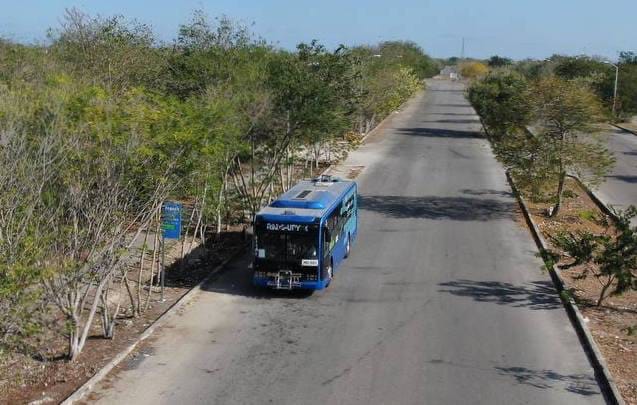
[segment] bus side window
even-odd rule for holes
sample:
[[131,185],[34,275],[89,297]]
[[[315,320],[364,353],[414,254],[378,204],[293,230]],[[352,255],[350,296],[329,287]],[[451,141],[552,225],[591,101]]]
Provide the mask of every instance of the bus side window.
[[341,211],[341,214],[342,222],[346,222],[353,214],[354,210],[354,195],[353,195],[347,198],[347,200],[343,202],[343,207]]
[[326,228],[329,232],[330,239],[326,238],[325,240],[327,245],[329,250],[331,244],[336,241],[342,229],[342,225],[343,221],[341,221],[340,212],[340,205],[332,212],[325,222]]

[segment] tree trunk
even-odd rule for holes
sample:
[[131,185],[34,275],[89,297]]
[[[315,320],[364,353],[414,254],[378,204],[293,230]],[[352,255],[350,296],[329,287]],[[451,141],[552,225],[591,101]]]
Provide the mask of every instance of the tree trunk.
[[148,283],[148,292],[144,306],[144,311],[146,311],[149,306],[153,288],[153,280],[155,276],[155,268],[157,264],[157,257],[159,240],[160,222],[160,213],[158,212],[156,220],[157,222],[155,229],[153,243],[153,249],[151,265],[149,282]]
[[[195,200],[188,223],[188,224],[185,228],[184,239],[183,237],[181,248],[181,258],[183,259],[185,256],[185,246],[187,238],[188,232],[188,231],[192,225],[197,205],[197,200]],[[193,233],[194,236],[196,232],[196,227]],[[207,183],[206,186],[204,187],[207,187]]]
[[[148,234],[149,229],[147,228],[145,233],[142,247],[142,251],[140,261],[137,290],[137,301],[136,305],[133,305],[133,314],[136,316],[140,314],[141,310],[142,295],[141,290],[142,292],[143,278],[143,272],[147,247]],[[127,280],[127,275],[125,272],[124,276]]]
[[224,178],[224,183],[220,189],[218,196],[218,198],[216,210],[216,240],[219,241],[221,237],[222,221],[222,216],[221,214],[223,197],[225,184],[225,180]]
[[[73,361],[77,359],[84,346],[93,321],[94,316],[97,310],[99,299],[105,284],[108,280],[108,276],[99,283],[95,292],[93,303],[90,310],[87,318],[83,325],[80,325],[80,317],[73,317],[74,326],[73,327],[76,332],[72,334],[71,350],[69,353],[69,358]],[[81,335],[80,334],[80,329],[82,330]]]
[[[103,337],[111,340],[114,336],[114,329],[121,305],[120,304],[120,297],[117,297],[117,303],[115,309],[111,315],[109,311],[108,302],[108,294],[109,288],[106,288],[101,295],[100,299],[102,303],[102,319]],[[121,287],[120,289],[120,295],[121,297]]]
[[141,313],[141,307],[140,309],[141,302],[141,298],[138,294],[139,299],[137,303],[136,304],[135,299],[127,277],[127,274],[128,270],[126,270],[123,275],[122,282],[126,288],[132,308],[133,316],[136,317]]
[[280,172],[280,181],[281,191],[284,192],[285,188],[284,171],[283,166],[280,166],[279,170]]
[[[281,190],[284,192],[291,188],[291,182],[293,166],[293,161],[290,155],[290,148],[288,143],[286,150],[286,154],[287,176],[287,182],[286,186],[284,190]],[[286,137],[289,137],[291,130],[290,116],[290,112],[288,109],[286,119]]]
[[614,277],[609,277],[607,283],[603,284],[601,292],[596,304],[597,307],[600,307],[606,297],[606,293],[608,289],[612,284],[614,280]]
[[287,174],[287,178],[286,176],[287,183],[285,189],[281,191],[285,192],[291,187],[293,174],[293,166],[294,164],[293,159],[290,155],[290,152],[289,145],[286,149],[286,158]]
[[560,174],[558,188],[556,197],[557,201],[551,213],[550,217],[554,217],[558,215],[559,209],[560,211],[563,195],[563,190],[566,176],[566,172],[562,171]]

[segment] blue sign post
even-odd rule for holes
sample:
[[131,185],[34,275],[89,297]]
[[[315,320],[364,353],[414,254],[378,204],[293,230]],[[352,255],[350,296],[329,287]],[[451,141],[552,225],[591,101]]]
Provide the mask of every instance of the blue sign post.
[[181,216],[182,206],[180,203],[170,202],[166,202],[163,204],[162,215],[162,235],[164,239],[179,239],[181,232]]
[[181,216],[182,206],[180,203],[165,201],[162,207],[162,241],[161,245],[162,255],[161,290],[161,300],[164,301],[165,268],[165,239],[180,239],[181,233]]

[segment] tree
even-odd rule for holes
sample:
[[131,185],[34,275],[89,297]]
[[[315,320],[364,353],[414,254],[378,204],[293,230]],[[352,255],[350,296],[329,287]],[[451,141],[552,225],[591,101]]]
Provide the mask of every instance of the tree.
[[613,158],[596,134],[597,124],[604,119],[600,102],[587,83],[577,80],[564,80],[552,75],[528,83],[519,73],[510,71],[492,72],[481,80],[472,83],[468,91],[469,98],[488,129],[495,153],[509,170],[520,187],[530,192],[533,198],[541,198],[547,189],[555,191],[549,194],[555,203],[551,215],[558,215],[566,174],[574,174],[593,186],[598,184],[613,164]]
[[515,71],[521,74],[528,80],[536,80],[550,73],[549,62],[540,60],[526,59],[517,62],[512,68]]
[[488,67],[482,63],[475,61],[465,62],[461,63],[459,73],[464,77],[470,79],[476,79],[486,75],[489,71]]
[[[315,41],[309,44],[299,44],[296,54],[281,54],[271,59],[267,65],[266,87],[270,95],[271,113],[267,120],[261,120],[251,127],[247,135],[251,153],[247,156],[237,156],[233,171],[237,187],[253,217],[265,198],[276,173],[284,162],[287,169],[287,176],[280,172],[282,190],[290,187],[293,176],[294,148],[301,144],[308,148],[313,146],[318,147],[330,137],[343,131],[350,126],[350,116],[353,110],[353,92],[354,74],[347,50],[343,46],[331,53]],[[244,173],[242,163],[246,158],[250,162],[249,176]],[[263,166],[263,170],[258,170],[255,165]]]
[[357,131],[361,133],[367,133],[375,126],[378,121],[394,111],[401,105],[416,91],[424,86],[410,66],[395,63],[387,56],[379,54],[380,50],[372,47],[357,47],[352,50],[352,54],[356,61],[355,68],[358,72],[354,88],[356,92],[356,118],[354,124]]
[[[42,304],[42,292],[37,286],[47,267],[43,265],[48,253],[47,247],[54,235],[55,207],[50,207],[46,202],[48,195],[47,185],[57,177],[61,157],[59,152],[64,141],[49,134],[41,137],[36,144],[30,140],[20,121],[12,117],[5,117],[0,133],[0,227],[0,353],[5,347],[18,348],[28,351],[32,349],[29,338],[39,332],[44,323],[47,307]],[[16,103],[15,94],[10,94],[0,91],[0,104],[9,103]]]
[[[632,206],[623,212],[616,212],[616,220],[613,225],[615,230],[610,234],[595,235],[587,231],[578,233],[569,232],[560,234],[552,241],[571,256],[575,260],[565,267],[571,267],[582,264],[588,265],[584,268],[583,275],[585,277],[591,272],[600,283],[601,289],[597,302],[597,306],[601,306],[603,302],[608,296],[608,291],[614,284],[615,288],[611,294],[620,294],[630,289],[637,290],[637,228],[631,226],[631,221],[637,214],[636,208]],[[593,263],[597,266],[589,266]]]
[[116,92],[135,86],[160,87],[166,71],[165,57],[155,47],[155,37],[149,26],[134,21],[129,21],[120,16],[107,18],[97,17],[93,18],[76,9],[67,9],[60,30],[50,30],[49,35],[52,42],[51,50],[56,58],[74,77],[83,79],[92,84],[104,86]]
[[481,80],[473,82],[468,89],[468,97],[482,121],[487,128],[490,135],[496,143],[500,141],[509,134],[527,126],[531,119],[530,91],[528,81],[521,75],[512,71],[493,71]]
[[568,173],[576,174],[593,184],[598,183],[614,163],[608,149],[588,135],[597,131],[596,125],[603,120],[602,110],[598,98],[588,87],[577,82],[562,80],[556,77],[546,77],[534,83],[532,90],[534,132],[542,142],[546,164],[541,168],[547,171],[546,178],[556,178],[557,185],[554,197],[555,204],[551,216],[557,215],[561,205],[565,178]]
[[552,57],[551,61],[553,65],[553,73],[562,79],[569,80],[594,76],[598,74],[605,74],[608,70],[606,65],[600,60],[585,56],[570,57],[557,55]]
[[[619,72],[618,95],[618,110],[625,116],[633,115],[637,113],[637,55],[633,52],[621,52],[619,60]],[[611,72],[605,84],[605,88],[609,96],[613,94],[612,91],[614,83],[614,70],[611,66],[607,66]]]
[[513,62],[511,59],[495,55],[491,57],[490,57],[487,62],[488,66],[492,68],[502,67],[511,65]]
[[[246,52],[255,47],[265,47],[264,43],[254,40],[246,26],[236,23],[224,16],[211,21],[207,15],[201,10],[195,10],[190,23],[179,26],[179,33],[172,51],[169,56],[168,60],[170,79],[167,85],[169,91],[183,99],[195,94],[202,95],[209,86],[221,85],[236,76],[235,71],[236,65],[246,63],[244,57]],[[258,63],[258,58],[250,61]]]
[[380,55],[381,62],[386,66],[397,65],[411,70],[418,79],[422,79],[433,76],[439,72],[439,65],[430,57],[424,52],[422,48],[415,43],[410,41],[386,41],[379,44],[373,51],[375,55]]

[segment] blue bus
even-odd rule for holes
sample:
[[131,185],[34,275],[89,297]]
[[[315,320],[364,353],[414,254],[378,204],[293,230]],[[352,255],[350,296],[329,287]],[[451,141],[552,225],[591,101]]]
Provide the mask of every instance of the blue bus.
[[356,238],[358,226],[357,203],[357,186],[355,182],[324,175],[316,179],[301,181],[262,210],[256,215],[254,224],[255,236],[254,242],[253,283],[258,286],[280,289],[323,289],[329,285],[340,262],[348,257],[352,244]]

